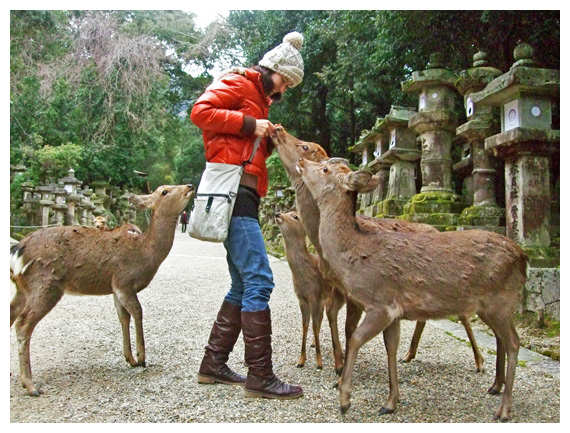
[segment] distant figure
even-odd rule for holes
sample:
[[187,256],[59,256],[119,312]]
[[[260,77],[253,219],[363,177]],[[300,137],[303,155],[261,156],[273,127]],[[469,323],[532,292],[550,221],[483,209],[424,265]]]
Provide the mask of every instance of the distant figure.
[[182,225],[182,233],[185,233],[186,231],[187,226],[188,222],[188,216],[185,210],[183,212],[180,218],[180,221]]

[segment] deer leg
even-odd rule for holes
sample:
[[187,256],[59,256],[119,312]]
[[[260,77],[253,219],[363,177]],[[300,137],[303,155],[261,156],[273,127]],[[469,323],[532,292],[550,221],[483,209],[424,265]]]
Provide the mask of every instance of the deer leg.
[[462,315],[459,317],[465,329],[469,339],[474,355],[476,370],[476,372],[484,372],[484,360],[480,352],[471,327],[469,321],[469,317]]
[[137,364],[132,354],[130,338],[130,322],[131,316],[118,299],[116,295],[114,295],[114,304],[117,311],[122,330],[123,342],[123,351],[125,359],[131,366],[136,366]]
[[[113,288],[113,292],[116,296],[116,297],[122,305],[133,318],[135,324],[136,338],[137,362],[130,365],[137,366],[146,366],[145,357],[145,348],[142,321],[142,308],[138,299],[135,293],[122,292]],[[130,341],[129,346],[130,348]]]
[[335,373],[340,376],[343,368],[343,353],[339,337],[338,326],[338,313],[340,309],[345,303],[344,296],[340,296],[335,289],[331,303],[327,307],[326,311],[327,317],[331,331],[331,336],[333,348],[333,352],[335,361]]
[[324,310],[324,306],[321,302],[318,306],[313,306],[312,316],[313,326],[313,333],[315,344],[316,357],[316,361],[317,369],[322,369],[322,357],[320,345],[320,340],[319,336],[323,317]]
[[32,380],[31,364],[30,359],[30,342],[33,331],[39,322],[57,303],[62,298],[63,294],[58,287],[50,287],[44,294],[40,293],[36,296],[27,298],[25,307],[22,310],[15,322],[15,329],[17,337],[18,345],[20,369],[20,378],[23,386],[27,391],[30,396],[39,396],[43,391],[37,389]]
[[409,362],[414,359],[417,353],[417,348],[419,344],[420,339],[426,324],[426,321],[417,321],[416,326],[414,331],[409,349],[406,355],[400,360],[403,362]]
[[400,331],[400,320],[394,320],[383,332],[384,343],[387,351],[388,359],[389,381],[389,395],[387,403],[380,409],[379,413],[380,415],[387,414],[394,412],[396,404],[399,400],[399,390],[397,368],[397,350],[399,345]]
[[17,290],[15,294],[10,303],[10,326],[11,328],[15,320],[19,317],[23,310],[25,306],[26,302],[26,295],[21,291]]
[[304,367],[306,360],[306,345],[309,325],[310,317],[310,312],[309,305],[305,302],[300,302],[300,306],[302,318],[302,337],[301,354],[298,362],[296,366],[300,368]]
[[351,300],[347,298],[346,301],[346,309],[347,307],[346,316],[345,332],[346,346],[345,353],[348,353],[348,347],[353,333],[357,327],[359,323],[360,319],[362,315],[362,310],[355,304]]
[[364,319],[352,335],[347,354],[344,367],[339,386],[340,394],[340,410],[342,414],[346,413],[350,406],[350,389],[354,366],[357,354],[361,346],[384,330],[394,319],[383,309],[379,311],[368,311]]
[[[505,383],[505,388],[500,406],[493,419],[503,421],[507,421],[510,416],[510,412],[512,405],[512,393],[520,343],[513,322],[511,313],[504,313],[499,313],[482,315],[479,312],[479,317],[487,324],[489,325],[495,334],[497,343],[497,358],[496,365],[497,369],[495,382],[488,392],[492,394],[498,394]],[[505,376],[505,350],[508,358],[507,366],[506,379]],[[503,319],[507,316],[507,320]]]
[[500,406],[494,418],[503,422],[509,420],[510,416],[510,412],[512,405],[512,394],[515,372],[518,360],[518,355],[520,344],[519,338],[512,322],[500,330],[507,354],[507,368],[505,384],[505,388]]
[[505,348],[504,344],[502,340],[494,330],[492,331],[495,333],[497,349],[496,364],[496,374],[495,379],[493,385],[489,388],[488,393],[495,395],[499,394],[501,390],[505,380]]

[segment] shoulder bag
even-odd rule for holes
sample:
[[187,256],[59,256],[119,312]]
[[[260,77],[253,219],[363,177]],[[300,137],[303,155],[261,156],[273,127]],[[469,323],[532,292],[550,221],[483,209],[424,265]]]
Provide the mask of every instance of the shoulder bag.
[[202,175],[194,201],[188,225],[189,236],[200,240],[212,242],[222,242],[226,240],[230,222],[244,166],[252,161],[261,141],[261,137],[257,137],[249,160],[240,165],[206,162],[206,168]]

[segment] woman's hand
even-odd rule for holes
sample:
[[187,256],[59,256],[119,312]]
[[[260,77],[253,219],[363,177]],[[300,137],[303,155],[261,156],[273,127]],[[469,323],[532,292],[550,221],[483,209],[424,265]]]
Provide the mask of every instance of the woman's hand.
[[273,133],[275,129],[275,125],[274,125],[269,121],[265,119],[256,119],[256,126],[254,134],[257,136],[265,137],[268,136]]

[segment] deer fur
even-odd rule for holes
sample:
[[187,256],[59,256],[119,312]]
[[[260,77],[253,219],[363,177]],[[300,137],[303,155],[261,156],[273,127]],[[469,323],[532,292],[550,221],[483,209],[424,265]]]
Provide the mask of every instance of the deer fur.
[[[322,251],[319,239],[320,213],[316,201],[305,186],[296,168],[296,164],[299,159],[303,159],[315,162],[324,162],[329,160],[328,156],[324,149],[316,143],[302,141],[287,133],[283,127],[278,127],[270,138],[276,147],[283,165],[296,191],[296,208],[299,213],[308,238],[314,246],[321,259],[321,266],[325,273],[329,283],[333,285],[336,291],[346,294],[346,290],[341,287],[342,282],[337,281],[333,284],[334,276],[326,272],[326,261],[322,260]],[[356,215],[356,220],[359,228],[366,232],[390,231],[403,232],[434,233],[438,231],[430,225],[418,223],[412,223],[402,220],[366,217],[362,215]],[[338,338],[338,328],[336,324],[339,309],[344,305],[344,301],[340,300],[332,303],[329,321],[335,321],[334,326],[331,322],[331,332],[336,333],[332,338],[335,357],[335,370],[340,374],[343,365],[342,352]],[[347,346],[354,331],[362,315],[362,310],[349,299],[346,299],[347,308],[345,333]],[[460,315],[460,320],[465,328],[474,353],[476,371],[483,372],[483,365],[484,361],[477,344],[467,316]],[[425,326],[425,321],[417,321],[408,352],[401,360],[408,363],[415,358],[421,335]],[[356,214],[355,201],[351,205],[352,212]]]
[[[495,381],[488,392],[496,395],[505,384],[503,398],[494,419],[509,420],[512,403],[512,393],[519,346],[519,339],[514,326],[514,313],[519,305],[521,292],[527,277],[528,257],[515,242],[496,233],[477,230],[438,233],[364,232],[357,225],[351,207],[355,194],[370,191],[378,185],[379,178],[363,170],[354,172],[342,164],[326,164],[300,160],[297,166],[305,184],[316,199],[321,215],[319,238],[324,257],[330,269],[346,288],[348,296],[366,312],[365,318],[352,335],[340,383],[340,409],[344,414],[350,406],[350,388],[356,355],[362,345],[383,331],[387,346],[390,390],[388,400],[379,413],[392,413],[399,398],[396,357],[400,319],[417,320],[441,319],[453,315],[470,315],[476,313],[494,332],[497,344],[497,352]],[[505,376],[505,352],[508,356]]]
[[[108,230],[77,226],[63,226],[43,229],[33,232],[11,248],[10,278],[16,284],[16,293],[10,304],[10,328],[14,323],[19,347],[20,378],[29,395],[38,396],[40,392],[33,383],[30,362],[30,339],[35,326],[58,302],[64,294],[83,295],[112,295],[122,328],[124,357],[131,366],[145,366],[145,349],[142,322],[142,309],[136,294],[147,287],[172,247],[178,215],[186,206],[193,195],[194,190],[191,185],[161,186],[152,194],[139,196],[133,195],[128,200],[139,208],[153,210],[149,229],[143,234],[135,225],[129,224]],[[132,356],[129,327],[131,315],[135,321],[137,360]]]
[[[316,364],[318,369],[322,369],[322,356],[320,346],[320,331],[325,307],[327,312],[327,316],[332,332],[336,321],[336,314],[333,319],[330,306],[333,302],[344,303],[344,298],[338,291],[334,291],[329,281],[324,278],[319,268],[319,256],[309,252],[306,242],[306,234],[298,212],[292,211],[290,212],[276,214],[275,219],[281,231],[285,243],[286,255],[292,274],[295,293],[299,301],[302,318],[302,338],[301,353],[297,367],[303,367],[306,361],[306,346],[309,323],[312,318],[314,341],[316,355]],[[335,296],[341,298],[335,300]]]

